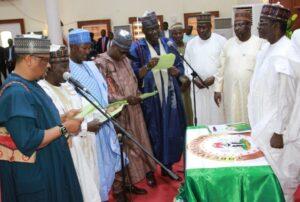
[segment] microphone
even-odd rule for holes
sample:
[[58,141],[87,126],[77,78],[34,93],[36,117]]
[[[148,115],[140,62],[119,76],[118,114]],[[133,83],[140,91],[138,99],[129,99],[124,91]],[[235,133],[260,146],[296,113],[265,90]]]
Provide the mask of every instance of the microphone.
[[168,46],[175,49],[177,52],[177,47],[176,46],[173,42],[169,40],[167,43]]
[[198,74],[193,68],[186,60],[184,57],[184,56],[181,55],[177,49],[177,47],[173,42],[169,40],[167,43],[168,47],[172,48],[176,53],[187,65],[192,71],[191,76],[192,74],[193,78],[198,77],[200,81],[200,83],[208,89],[208,87],[204,82],[200,76]]
[[87,93],[90,94],[90,93],[87,88],[82,85],[79,81],[73,78],[69,72],[65,72],[64,74],[63,72],[63,77],[65,81],[67,81],[72,84],[75,88],[78,88]]

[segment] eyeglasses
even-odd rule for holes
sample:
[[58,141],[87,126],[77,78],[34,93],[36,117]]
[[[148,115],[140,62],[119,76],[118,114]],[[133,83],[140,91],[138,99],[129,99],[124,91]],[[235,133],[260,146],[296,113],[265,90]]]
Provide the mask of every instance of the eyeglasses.
[[41,63],[42,62],[45,63],[49,63],[50,59],[50,57],[44,57],[35,55],[31,55],[31,56],[39,59]]

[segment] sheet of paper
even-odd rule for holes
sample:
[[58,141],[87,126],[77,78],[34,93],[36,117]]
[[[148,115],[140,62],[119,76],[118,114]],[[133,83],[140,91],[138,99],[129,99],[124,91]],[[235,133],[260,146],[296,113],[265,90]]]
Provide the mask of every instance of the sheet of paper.
[[151,70],[154,72],[156,72],[160,70],[167,69],[173,66],[176,58],[174,54],[170,53],[171,54],[166,54],[159,57],[159,59],[158,64]]

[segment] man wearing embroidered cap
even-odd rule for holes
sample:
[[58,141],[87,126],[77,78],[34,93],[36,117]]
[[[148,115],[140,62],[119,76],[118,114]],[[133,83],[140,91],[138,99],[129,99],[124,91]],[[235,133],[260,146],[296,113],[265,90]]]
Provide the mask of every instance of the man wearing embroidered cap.
[[3,106],[0,113],[0,125],[6,133],[1,133],[1,137],[7,140],[2,139],[1,149],[0,164],[0,172],[2,195],[2,202],[44,201],[47,202],[83,201],[81,192],[78,180],[67,143],[66,133],[77,134],[80,128],[82,120],[75,119],[74,115],[79,112],[73,111],[67,114],[62,121],[55,106],[50,98],[37,83],[37,80],[44,77],[49,60],[50,41],[35,35],[27,35],[15,38],[15,46],[17,57],[16,66],[14,71],[6,80],[0,91],[0,105]]
[[[109,101],[113,102],[126,99],[129,104],[122,112],[118,118],[119,121],[124,128],[128,130],[139,143],[146,149],[152,153],[152,150],[140,103],[139,92],[136,78],[132,69],[129,61],[126,56],[129,52],[132,41],[132,36],[127,30],[118,30],[114,35],[115,37],[112,42],[112,46],[107,52],[100,55],[95,61],[106,79],[108,86],[109,96]],[[129,159],[129,163],[128,167],[130,183],[133,185],[141,181],[147,176],[147,181],[150,186],[155,186],[156,182],[153,173],[156,168],[155,162],[148,157],[145,153],[132,142],[130,141],[125,141],[124,148]],[[115,194],[121,191],[117,185],[122,185],[120,176],[116,175],[116,179],[113,188]],[[146,190],[139,189],[132,185],[131,188],[133,193],[141,194],[146,193]]]
[[[92,116],[86,117],[81,125],[81,132],[75,137],[70,137],[68,140],[69,146],[76,171],[79,181],[84,201],[96,202],[100,202],[99,181],[99,173],[96,148],[96,139],[94,131],[99,129],[99,125],[97,120],[93,120]],[[39,84],[50,97],[57,108],[62,118],[68,111],[76,109],[82,109],[82,106],[86,104],[77,93],[71,84],[65,81],[62,75],[69,70],[69,56],[67,48],[65,46],[55,45],[51,45],[50,52],[50,63],[51,67],[48,71],[45,79],[38,82]]]
[[[183,103],[186,116],[186,121],[188,126],[194,125],[193,124],[193,113],[191,101],[190,90],[190,86],[191,82],[187,76],[183,74],[180,78],[181,82],[182,82],[181,89]],[[183,36],[184,32],[183,25],[182,23],[175,23],[170,27],[171,37],[170,39],[173,40],[179,53],[183,56],[185,52],[186,44],[183,40]]]
[[[220,66],[219,58],[224,45],[226,41],[226,39],[220,35],[212,32],[211,14],[207,13],[201,13],[197,18],[197,28],[198,36],[195,37],[188,42],[186,47],[185,56],[186,59],[202,79],[208,88],[209,89],[205,88],[197,78],[193,81],[195,84],[196,110],[196,114],[193,115],[197,117],[198,124],[224,124],[224,116],[222,104],[219,108],[214,101],[214,76]],[[186,75],[192,79],[191,73],[192,73],[189,67],[185,66]],[[192,94],[194,85],[192,85],[191,94]],[[192,97],[192,101],[194,100]],[[194,103],[192,106],[194,107]]]
[[[248,102],[248,106],[249,118],[252,129],[252,135],[257,144],[264,153],[277,176],[281,179],[282,175],[280,166],[282,162],[279,158],[282,153],[285,146],[289,141],[286,132],[295,100],[296,86],[296,77],[291,56],[293,52],[291,41],[285,35],[288,18],[290,17],[290,11],[279,4],[268,4],[263,6],[258,29],[260,37],[269,41],[270,45],[263,48],[261,52],[258,54],[256,66],[250,86],[250,90]],[[284,191],[288,201],[289,195]],[[295,63],[298,69],[299,64]]]
[[[174,163],[180,160],[182,152],[186,125],[185,116],[179,84],[179,78],[184,72],[183,65],[181,59],[177,56],[172,67],[154,72],[150,70],[157,65],[160,56],[165,54],[175,52],[167,45],[168,39],[159,37],[160,30],[155,12],[146,12],[143,18],[141,18],[142,24],[142,29],[145,35],[145,38],[133,43],[130,52],[132,60],[133,58],[132,67],[138,79],[139,87],[142,93],[152,92],[158,89],[158,95],[145,100],[142,104],[144,115],[154,154],[165,165],[171,168]],[[163,176],[167,174],[162,171]]]
[[[75,29],[69,33],[70,55],[70,71],[72,76],[86,87],[93,95],[101,105],[105,108],[108,106],[108,89],[106,81],[93,61],[86,61],[90,51],[91,43],[90,33],[86,30],[82,29]],[[96,135],[97,156],[98,160],[100,181],[100,193],[102,201],[108,201],[109,197],[109,192],[115,177],[115,173],[119,171],[121,162],[120,157],[120,149],[114,127],[110,121],[102,124],[98,121],[101,126],[99,130],[95,131]]]
[[216,74],[215,91],[215,101],[218,106],[222,100],[224,103],[225,123],[244,122],[248,123],[247,100],[250,86],[250,82],[256,61],[256,56],[265,41],[254,35],[251,35],[251,30],[252,18],[251,14],[248,10],[238,9],[235,13],[234,26],[235,36],[227,41],[221,54],[221,66]]
[[293,53],[289,53],[292,59],[291,64],[296,64],[294,70],[295,75],[297,79],[297,85],[296,90],[297,88],[295,99],[295,104],[292,111],[290,120],[285,133],[284,134],[285,138],[284,144],[283,153],[280,158],[280,165],[279,170],[284,174],[279,177],[280,182],[283,190],[286,196],[286,201],[294,201],[293,196],[300,183],[300,162],[298,158],[297,158],[300,154],[300,125],[298,124],[300,119],[300,87],[299,83],[300,79],[300,70],[299,66],[300,60],[300,30],[298,29],[293,32],[291,39],[292,45],[295,50]]

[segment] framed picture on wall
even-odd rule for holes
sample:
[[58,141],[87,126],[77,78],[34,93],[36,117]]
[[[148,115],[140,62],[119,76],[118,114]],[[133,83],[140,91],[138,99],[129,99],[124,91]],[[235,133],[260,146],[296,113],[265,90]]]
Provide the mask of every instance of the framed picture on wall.
[[128,31],[130,33],[132,33],[131,26],[132,25],[122,25],[118,26],[114,26],[113,28],[113,31],[116,32],[118,30],[122,29]]
[[[143,34],[142,29],[142,25],[140,17],[129,17],[129,24],[131,25],[132,33],[134,40],[137,40],[141,38],[144,38],[145,35]],[[163,19],[163,15],[157,15],[158,22],[162,30]]]
[[[189,26],[193,26],[192,36],[193,35],[197,35],[197,16],[201,14],[203,12],[197,12],[193,13],[184,13],[184,24],[186,29]],[[219,11],[209,11],[206,13],[210,13],[212,17],[212,30],[214,30],[214,18],[219,17]]]
[[18,35],[25,34],[25,30],[24,19],[9,19],[5,20],[0,20],[0,46],[4,47],[8,47],[8,39],[12,39],[16,36]]
[[96,20],[82,21],[78,21],[77,24],[78,28],[86,29],[87,30],[93,33],[94,33],[94,39],[97,41],[100,37],[101,39],[101,30],[105,29],[107,34],[109,30],[110,32],[111,30],[111,20],[109,19],[104,19],[100,20]]

